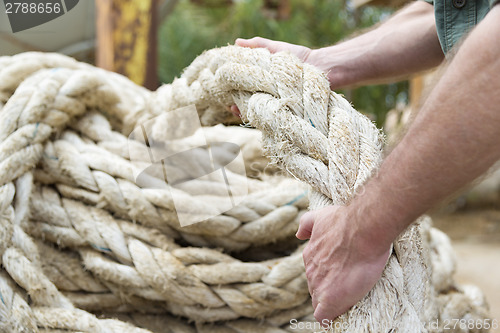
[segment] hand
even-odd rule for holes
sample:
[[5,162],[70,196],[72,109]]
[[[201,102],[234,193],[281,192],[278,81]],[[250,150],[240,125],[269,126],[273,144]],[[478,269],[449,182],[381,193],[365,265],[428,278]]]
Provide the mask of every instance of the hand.
[[[370,235],[366,239],[361,235],[370,234],[360,229],[365,227],[369,221],[357,221],[349,216],[347,207],[335,206],[329,206],[322,209],[305,213],[301,219],[299,229],[296,235],[300,240],[311,239],[303,252],[307,279],[314,309],[314,316],[318,322],[324,324],[334,319],[348,310],[366,295],[373,287],[379,279],[388,259],[390,252],[390,245],[383,245],[379,243],[376,235]],[[365,222],[363,227],[360,222]]]

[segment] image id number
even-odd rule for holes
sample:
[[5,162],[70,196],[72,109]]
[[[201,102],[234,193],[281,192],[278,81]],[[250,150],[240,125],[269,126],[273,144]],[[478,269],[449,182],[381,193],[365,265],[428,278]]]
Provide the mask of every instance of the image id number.
[[458,328],[463,330],[466,329],[472,330],[473,329],[499,329],[499,324],[497,319],[476,319],[478,320],[470,319],[469,320],[463,319],[447,319],[443,321],[444,326],[443,327],[444,330],[454,330]]
[[44,13],[49,14],[54,13],[58,14],[62,11],[61,4],[56,2],[57,3],[46,3],[24,2],[16,2],[12,3],[6,2],[5,4],[6,10],[6,14],[16,14],[20,13],[25,14],[40,14]]

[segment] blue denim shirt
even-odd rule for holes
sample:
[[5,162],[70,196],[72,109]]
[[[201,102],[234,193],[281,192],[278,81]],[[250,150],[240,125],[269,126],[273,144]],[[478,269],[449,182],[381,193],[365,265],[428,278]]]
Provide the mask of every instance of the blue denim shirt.
[[434,5],[437,32],[441,46],[445,54],[452,49],[455,44],[486,16],[490,9],[498,0],[423,0]]

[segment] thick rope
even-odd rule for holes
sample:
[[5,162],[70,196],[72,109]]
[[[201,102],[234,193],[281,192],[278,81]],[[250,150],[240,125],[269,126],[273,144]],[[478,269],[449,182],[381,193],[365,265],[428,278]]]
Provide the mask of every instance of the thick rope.
[[[223,184],[215,179],[197,180],[193,186],[162,189],[140,188],[134,175],[152,162],[145,153],[131,161],[129,142],[137,152],[148,151],[143,142],[126,140],[135,127],[155,117],[162,117],[151,130],[151,139],[159,141],[169,138],[162,121],[178,124],[176,113],[165,112],[194,104],[204,125],[236,120],[224,110],[227,105],[237,103],[246,121],[261,130],[265,153],[293,175],[311,185],[310,206],[315,209],[331,203],[346,204],[381,161],[382,136],[369,120],[359,114],[342,98],[329,90],[325,76],[313,67],[303,64],[291,55],[232,47],[206,51],[187,68],[181,78],[153,93],[136,86],[119,75],[100,70],[59,55],[30,53],[0,58],[0,152],[0,256],[3,270],[0,276],[0,330],[22,332],[76,331],[97,332],[138,332],[147,329],[153,332],[294,332],[289,320],[314,324],[301,255],[302,244],[292,239],[308,202],[303,185],[277,176],[249,179],[228,168],[228,180],[248,183],[249,194],[241,204],[204,222],[181,227],[172,197],[183,198],[182,205],[210,214],[220,203],[218,188]],[[459,289],[452,280],[453,264],[442,270],[439,262],[450,263],[450,249],[442,235],[431,229],[428,218],[413,225],[397,240],[383,277],[366,298],[337,320],[335,327],[357,332],[422,332],[429,321],[440,318],[485,318],[482,295],[474,288]],[[247,167],[261,176],[265,163],[255,129],[215,127],[203,131],[210,143],[225,140],[240,145]],[[186,159],[184,165],[173,169],[177,179],[191,179],[202,166],[199,159]],[[169,148],[186,150],[196,147],[196,139],[185,138]],[[98,319],[92,312],[120,319]],[[159,170],[152,170],[151,177],[157,177]],[[211,188],[210,196],[202,189]],[[319,331],[318,326],[305,331]]]
[[[358,188],[381,161],[382,151],[382,140],[378,131],[368,119],[355,111],[344,99],[330,91],[323,75],[313,67],[299,63],[297,59],[287,54],[272,55],[263,49],[253,54],[239,48],[226,48],[224,54],[207,52],[195,61],[193,68],[199,63],[203,63],[214,72],[213,79],[221,91],[216,96],[223,101],[229,97],[220,97],[224,91],[235,100],[242,111],[243,117],[263,132],[263,141],[267,154],[298,178],[310,184],[316,192],[311,195],[311,208],[318,208],[331,204],[347,204]],[[384,332],[397,329],[407,332],[420,332],[424,330],[423,324],[433,318],[424,318],[423,300],[430,294],[426,290],[416,294],[407,288],[410,284],[405,284],[405,267],[400,265],[412,260],[399,260],[394,253],[389,260],[381,279],[367,296],[346,314],[336,320],[344,331],[371,331]],[[419,234],[413,231],[409,237],[405,234],[398,242],[407,242],[409,251],[401,254],[414,255],[412,259],[419,258]],[[411,275],[419,277],[415,284],[426,286],[425,282],[429,277],[429,269],[424,265],[413,265]],[[184,74],[188,84],[201,76],[203,71],[191,71],[189,67]],[[203,114],[201,119],[210,122]],[[380,302],[385,305],[381,312]]]
[[[207,126],[223,118],[214,114],[215,110],[224,111],[213,107],[219,103],[223,105],[233,100],[242,111],[243,118],[262,131],[264,146],[268,155],[298,178],[310,184],[316,192],[311,195],[311,207],[318,208],[332,203],[345,205],[380,162],[382,141],[377,129],[364,117],[359,114],[342,98],[329,90],[324,76],[314,67],[301,63],[293,56],[286,54],[271,54],[265,50],[250,51],[235,47],[209,51],[198,57],[186,71],[178,84],[193,90],[198,89],[197,82],[210,94],[190,94],[203,100],[193,100],[189,102],[203,106],[211,97],[212,103],[205,110],[201,110],[201,118]],[[338,319],[341,327],[357,331],[389,331],[395,329],[409,332],[425,331],[425,324],[438,317],[436,311],[435,291],[426,283],[431,277],[429,254],[422,245],[422,229],[417,223],[406,231],[395,243],[395,250],[381,279],[367,297]],[[165,87],[167,97],[174,99],[183,94],[169,92],[173,87]],[[380,300],[387,305],[397,305],[392,308],[388,306],[380,311]],[[158,95],[164,93],[160,88]]]

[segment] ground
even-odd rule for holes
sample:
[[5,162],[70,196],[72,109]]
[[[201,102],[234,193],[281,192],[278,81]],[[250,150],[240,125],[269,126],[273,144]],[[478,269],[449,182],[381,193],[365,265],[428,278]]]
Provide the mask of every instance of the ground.
[[[488,209],[472,210],[455,212],[450,214],[435,214],[433,217],[434,226],[447,233],[450,237],[458,259],[457,266],[456,280],[462,284],[467,283],[479,286],[485,294],[490,306],[491,319],[497,319],[500,324],[500,210]],[[495,333],[500,333],[500,328],[493,331]]]

